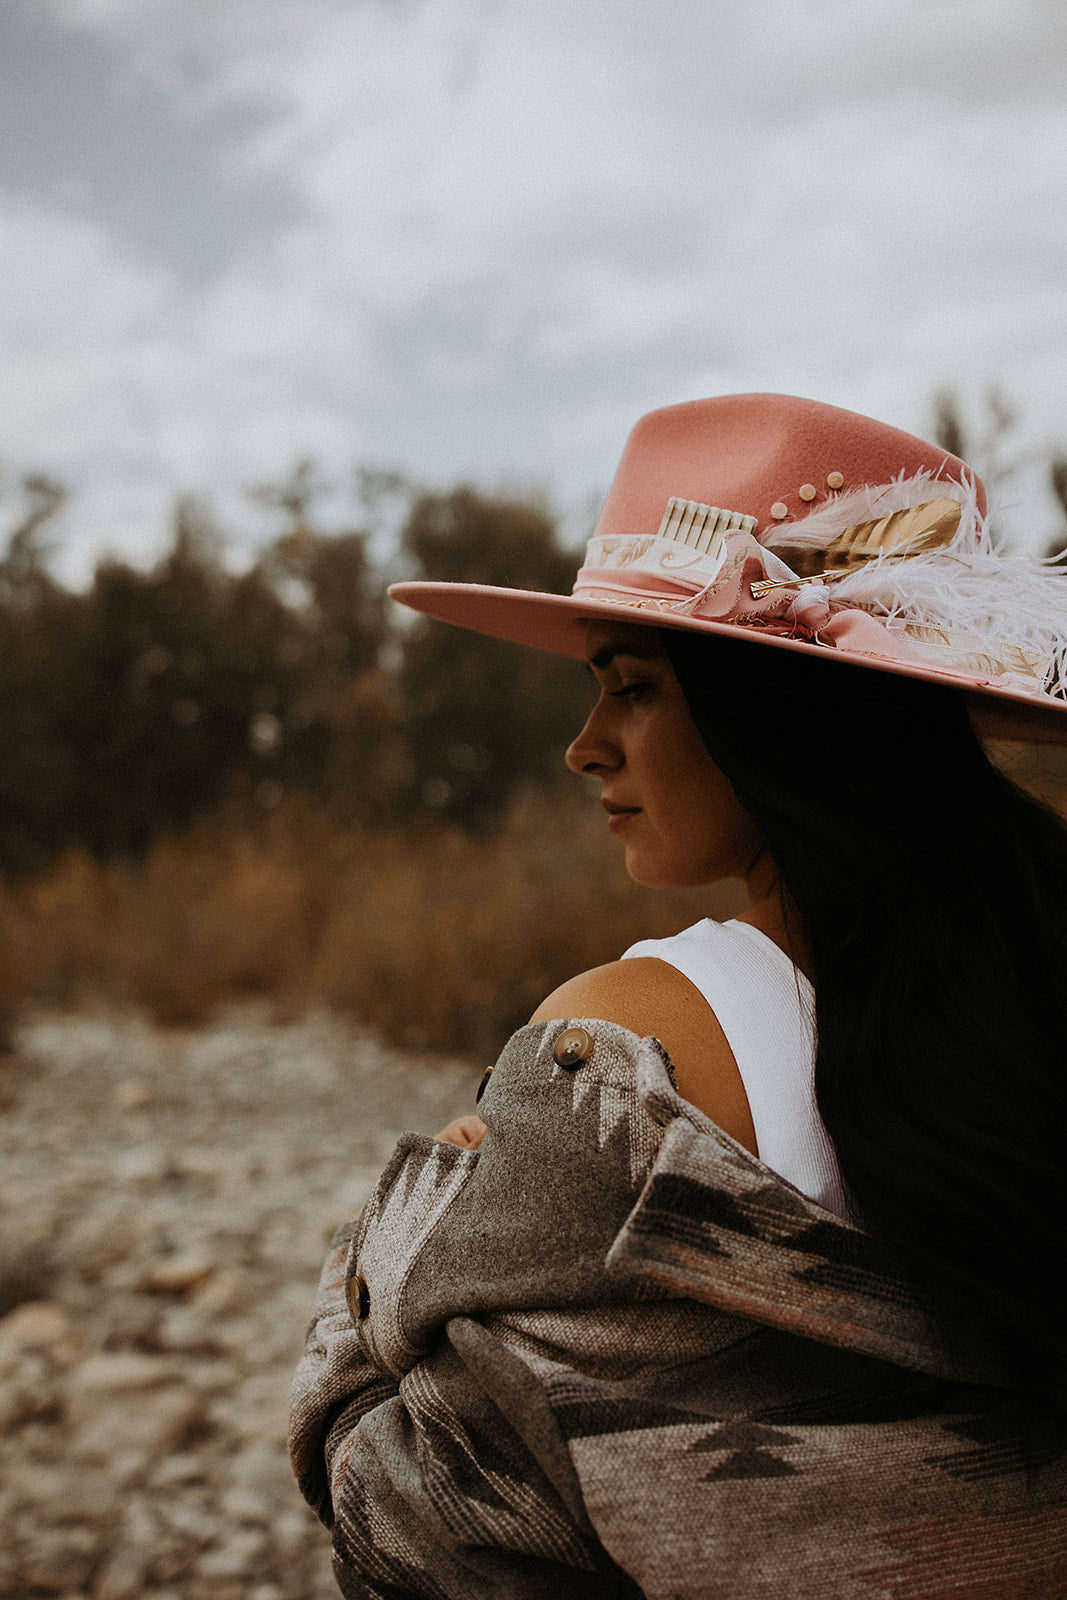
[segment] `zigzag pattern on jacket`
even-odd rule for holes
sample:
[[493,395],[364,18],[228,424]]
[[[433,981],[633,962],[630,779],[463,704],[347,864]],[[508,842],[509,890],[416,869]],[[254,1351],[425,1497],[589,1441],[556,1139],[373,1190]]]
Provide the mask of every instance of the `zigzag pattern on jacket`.
[[[324,1268],[308,1343],[294,1383],[290,1448],[302,1490],[333,1531],[337,1577],[344,1595],[369,1600],[510,1600],[535,1595],[701,1600],[1060,1600],[1067,1594],[1067,1461],[1024,1448],[994,1366],[964,1331],[948,1329],[888,1266],[875,1239],[801,1195],[677,1095],[661,1047],[594,1018],[522,1028],[503,1051],[480,1107],[489,1132],[476,1154],[412,1134],[401,1140],[356,1228],[340,1235]],[[595,1034],[593,1056],[574,1073],[556,1067],[551,1046],[565,1025]],[[355,1323],[347,1309],[346,1280],[357,1270],[369,1286],[369,1315]]]

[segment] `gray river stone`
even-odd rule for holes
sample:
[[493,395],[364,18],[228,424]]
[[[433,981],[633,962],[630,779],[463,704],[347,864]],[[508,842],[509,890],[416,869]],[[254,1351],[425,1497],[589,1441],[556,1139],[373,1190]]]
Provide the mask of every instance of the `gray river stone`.
[[336,1600],[327,1535],[300,1499],[288,1469],[284,1432],[288,1390],[329,1236],[362,1205],[397,1135],[409,1130],[431,1133],[472,1106],[483,1064],[401,1054],[332,1015],[316,1014],[278,1024],[264,1006],[246,1006],[199,1032],[162,1032],[129,1014],[39,1015],[22,1027],[16,1064],[7,1066],[0,1134],[0,1594],[36,1600]]

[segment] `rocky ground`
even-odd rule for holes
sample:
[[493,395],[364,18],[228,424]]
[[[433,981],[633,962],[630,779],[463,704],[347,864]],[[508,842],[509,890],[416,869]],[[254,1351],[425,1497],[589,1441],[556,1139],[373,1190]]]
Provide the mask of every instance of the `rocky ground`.
[[326,1534],[295,1492],[283,1444],[288,1383],[302,1342],[320,1261],[335,1225],[358,1210],[401,1130],[433,1131],[472,1105],[481,1066],[401,1056],[327,1015],[274,1026],[265,1012],[246,1008],[199,1034],[163,1034],[128,1016],[39,1017],[22,1028],[17,1058],[0,1072],[0,1595],[90,1600],[336,1600]]

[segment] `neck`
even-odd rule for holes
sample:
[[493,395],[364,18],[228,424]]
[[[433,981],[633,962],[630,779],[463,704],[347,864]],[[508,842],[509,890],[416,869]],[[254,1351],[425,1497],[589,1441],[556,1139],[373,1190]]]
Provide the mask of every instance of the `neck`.
[[763,853],[754,862],[745,879],[749,895],[749,906],[735,919],[755,927],[772,940],[812,982],[813,971],[810,951],[795,907],[781,886],[776,869],[769,856]]

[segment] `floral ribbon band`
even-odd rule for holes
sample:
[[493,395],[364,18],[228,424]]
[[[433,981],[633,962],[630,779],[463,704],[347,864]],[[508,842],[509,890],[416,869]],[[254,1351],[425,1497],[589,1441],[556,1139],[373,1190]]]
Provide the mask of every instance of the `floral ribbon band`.
[[[1047,698],[1060,698],[1067,669],[1067,569],[1044,570],[1058,625],[1053,638],[1028,626],[1016,640],[1001,632],[1007,588],[1016,569],[982,543],[984,532],[961,526],[967,508],[961,499],[943,494],[838,528],[818,544],[804,541],[825,570],[805,579],[755,535],[756,518],[672,498],[657,533],[592,538],[573,590],[574,597],[720,622],[932,670],[976,683]],[[953,596],[960,590],[966,598],[992,560],[992,602],[959,618],[951,615]],[[805,524],[775,530],[775,542],[786,548]],[[917,593],[909,601],[909,581]]]

